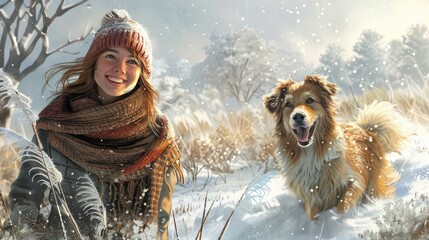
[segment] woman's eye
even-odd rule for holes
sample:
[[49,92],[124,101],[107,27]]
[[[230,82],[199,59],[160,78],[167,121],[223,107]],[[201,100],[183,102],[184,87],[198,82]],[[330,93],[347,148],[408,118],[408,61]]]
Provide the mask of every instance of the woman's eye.
[[129,60],[128,62],[131,64],[135,65],[139,65],[138,61],[134,60]]
[[292,103],[290,102],[286,102],[285,106],[289,108],[293,107],[292,106]]
[[314,99],[312,98],[308,98],[306,101],[307,104],[311,104],[314,103]]
[[115,56],[110,54],[109,54],[105,56],[107,59],[115,59]]

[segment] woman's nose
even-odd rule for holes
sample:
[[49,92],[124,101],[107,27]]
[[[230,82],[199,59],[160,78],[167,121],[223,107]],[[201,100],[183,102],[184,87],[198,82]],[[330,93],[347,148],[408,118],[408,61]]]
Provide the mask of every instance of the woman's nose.
[[125,61],[119,61],[116,65],[114,69],[115,72],[118,73],[125,74],[126,72],[126,66]]

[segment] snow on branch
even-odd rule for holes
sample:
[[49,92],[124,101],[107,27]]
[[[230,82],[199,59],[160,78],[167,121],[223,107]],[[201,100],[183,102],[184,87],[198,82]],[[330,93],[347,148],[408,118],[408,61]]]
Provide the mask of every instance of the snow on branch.
[[[58,4],[54,1],[50,0],[30,1],[29,5],[24,3],[24,1],[15,1],[9,0],[1,6],[0,15],[1,25],[3,28],[0,32],[0,49],[9,49],[5,47],[10,45],[9,56],[0,56],[0,67],[4,67],[20,81],[45,62],[46,58],[55,53],[59,52],[71,54],[78,54],[75,52],[66,51],[65,48],[78,42],[82,41],[87,38],[93,29],[88,27],[80,36],[74,39],[68,38],[64,43],[53,49],[49,49],[50,47],[48,31],[57,18],[62,16],[71,10],[87,2],[89,0],[69,1],[62,0]],[[29,58],[35,59],[26,66],[21,66]],[[37,46],[41,47],[40,52],[34,53]],[[9,8],[10,11],[4,10]],[[55,6],[50,6],[54,4],[55,2]]]

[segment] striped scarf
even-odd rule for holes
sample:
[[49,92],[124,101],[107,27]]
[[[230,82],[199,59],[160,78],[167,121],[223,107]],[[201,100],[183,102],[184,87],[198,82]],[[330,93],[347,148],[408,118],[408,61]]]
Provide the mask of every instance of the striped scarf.
[[[115,217],[120,217],[121,213],[128,213],[128,215],[143,216],[146,224],[156,222],[158,211],[158,203],[166,168],[173,165],[179,182],[183,182],[183,175],[180,164],[180,152],[175,142],[166,117],[161,115],[156,119],[157,127],[149,126],[143,93],[143,89],[139,88],[125,98],[111,104],[103,105],[98,101],[96,91],[83,95],[62,94],[41,111],[36,126],[39,129],[47,130],[49,143],[62,154],[87,171],[97,175],[101,180],[110,184],[110,202],[114,207]],[[143,213],[141,206],[146,206]]]

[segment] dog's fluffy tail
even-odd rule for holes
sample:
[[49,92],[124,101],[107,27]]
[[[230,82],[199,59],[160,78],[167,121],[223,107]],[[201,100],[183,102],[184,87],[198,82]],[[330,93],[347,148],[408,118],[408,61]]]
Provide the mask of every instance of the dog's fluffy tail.
[[367,131],[375,133],[377,137],[381,142],[382,145],[386,152],[399,152],[405,145],[405,141],[412,133],[407,120],[402,116],[394,105],[388,102],[375,102],[369,105],[368,105],[361,110],[357,118],[357,123],[359,126]]

